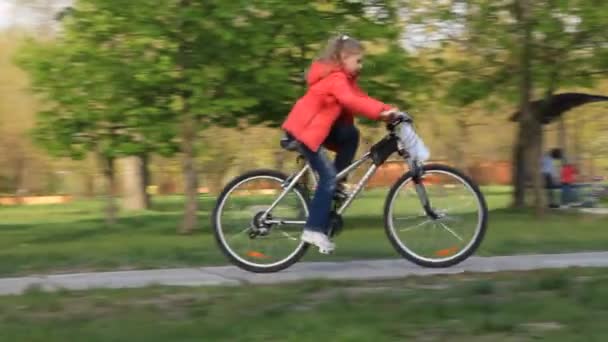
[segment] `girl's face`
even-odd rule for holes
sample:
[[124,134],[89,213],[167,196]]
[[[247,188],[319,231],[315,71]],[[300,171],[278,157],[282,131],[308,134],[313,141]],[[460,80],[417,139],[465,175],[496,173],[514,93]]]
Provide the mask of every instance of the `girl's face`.
[[344,69],[349,73],[353,75],[358,75],[363,66],[362,62],[364,57],[363,53],[358,53],[352,54],[342,54],[342,64]]

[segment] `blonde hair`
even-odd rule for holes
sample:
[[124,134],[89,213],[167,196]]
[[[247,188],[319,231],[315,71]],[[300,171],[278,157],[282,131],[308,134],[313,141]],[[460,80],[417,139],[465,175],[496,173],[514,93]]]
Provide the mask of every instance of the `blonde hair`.
[[337,64],[341,64],[343,54],[359,54],[364,52],[364,48],[362,44],[357,40],[347,35],[343,34],[339,34],[329,40],[325,48],[317,59],[319,61]]

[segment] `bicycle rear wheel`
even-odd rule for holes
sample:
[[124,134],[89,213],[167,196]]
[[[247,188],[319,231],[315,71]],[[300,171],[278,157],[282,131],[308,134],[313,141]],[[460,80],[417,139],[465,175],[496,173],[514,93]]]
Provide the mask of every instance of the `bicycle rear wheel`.
[[266,213],[282,192],[287,176],[279,172],[271,170],[256,170],[244,174],[236,178],[226,186],[217,201],[212,217],[213,232],[219,247],[232,263],[248,271],[261,273],[276,272],[286,268],[299,260],[306,252],[308,245],[299,239],[308,214],[308,203],[306,190],[297,185],[278,201],[273,209]]
[[421,181],[431,205],[431,215],[423,208],[416,191],[412,172],[408,172],[395,183],[388,194],[384,209],[385,231],[393,247],[405,258],[421,266],[428,267],[447,267],[460,263],[474,253],[482,241],[486,230],[488,213],[485,200],[478,187],[466,176],[457,170],[447,166],[434,164],[422,167],[424,171]]

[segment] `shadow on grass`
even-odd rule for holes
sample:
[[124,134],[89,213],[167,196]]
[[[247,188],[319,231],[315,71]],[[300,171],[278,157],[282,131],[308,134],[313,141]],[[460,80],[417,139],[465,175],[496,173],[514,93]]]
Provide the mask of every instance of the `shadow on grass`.
[[0,233],[21,232],[37,228],[38,224],[26,224],[22,223],[16,224],[4,224],[0,223]]

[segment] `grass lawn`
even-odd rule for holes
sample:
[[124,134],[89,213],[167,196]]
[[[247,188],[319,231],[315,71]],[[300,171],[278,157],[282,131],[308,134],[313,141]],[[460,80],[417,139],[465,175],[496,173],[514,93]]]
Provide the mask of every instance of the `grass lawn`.
[[294,284],[213,288],[183,288],[157,287],[123,290],[103,290],[50,293],[44,293],[33,290],[21,296],[0,297],[0,341],[89,341],[306,341],[547,341],[608,341],[608,330],[604,319],[608,313],[608,274],[605,269],[571,269],[523,273],[471,274],[370,282],[343,282],[311,281]]
[[[81,201],[65,205],[10,207],[0,207],[0,277],[38,273],[49,273],[97,270],[213,265],[227,264],[216,245],[210,231],[209,215],[215,198],[202,197],[199,215],[200,228],[193,236],[181,236],[176,234],[176,228],[180,221],[182,205],[180,197],[154,198],[154,210],[134,213],[123,213],[118,223],[112,227],[105,227],[102,217],[102,203],[98,201]],[[554,253],[608,249],[608,217],[563,213],[551,213],[542,220],[537,220],[529,212],[517,212],[506,209],[510,194],[503,188],[491,187],[484,190],[491,211],[487,235],[477,254],[482,255],[504,255],[522,253]],[[311,250],[303,260],[324,260],[333,261],[357,258],[398,258],[397,254],[390,245],[383,231],[382,212],[386,190],[376,190],[363,194],[346,213],[344,230],[336,240],[338,247],[335,255],[323,256]]]

